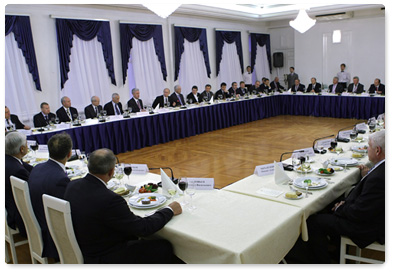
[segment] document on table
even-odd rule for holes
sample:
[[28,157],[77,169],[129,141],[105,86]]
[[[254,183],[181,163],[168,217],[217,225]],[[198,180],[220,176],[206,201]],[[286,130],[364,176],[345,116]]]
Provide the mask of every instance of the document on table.
[[267,195],[273,197],[277,197],[283,193],[283,191],[280,191],[272,189],[264,188],[262,188],[257,191],[258,195],[259,194]]

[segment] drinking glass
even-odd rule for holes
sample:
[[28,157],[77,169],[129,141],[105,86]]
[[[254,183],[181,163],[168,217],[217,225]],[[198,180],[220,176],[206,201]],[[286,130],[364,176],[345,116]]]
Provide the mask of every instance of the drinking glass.
[[350,134],[350,138],[351,140],[355,140],[358,134],[356,130],[354,129]]
[[317,149],[321,154],[324,149],[324,146],[323,145],[319,145],[318,144]]
[[332,149],[335,149],[337,146],[337,142],[338,141],[334,140],[333,141],[332,140],[330,144]]
[[169,187],[168,192],[170,195],[170,201],[173,201],[174,197],[177,192],[177,190],[172,188],[170,188]]
[[301,163],[300,164],[300,160],[298,156],[297,155],[293,155],[292,158],[292,163],[294,171],[298,171],[297,170],[299,167]]
[[121,181],[124,176],[124,174],[123,165],[121,164],[117,164],[116,166],[115,173],[115,177],[119,182],[120,185],[121,183]]
[[179,178],[179,182],[178,185],[180,189],[183,193],[183,203],[182,201],[181,205],[185,205],[189,203],[186,200],[185,195],[185,191],[188,187],[187,179],[185,178]]
[[128,176],[128,182],[130,182],[130,178],[129,177],[132,172],[132,168],[130,164],[125,164],[123,169],[124,173],[124,174]]
[[35,157],[36,155],[36,151],[38,150],[39,146],[37,142],[34,143],[36,144],[30,145],[30,147],[34,152]]
[[103,110],[103,116],[106,117],[107,113],[107,111],[105,110]]
[[196,192],[195,184],[190,182],[188,182],[187,185],[186,192],[190,197],[190,202],[188,208],[191,212],[192,211],[196,209],[196,206],[193,205],[193,196]]

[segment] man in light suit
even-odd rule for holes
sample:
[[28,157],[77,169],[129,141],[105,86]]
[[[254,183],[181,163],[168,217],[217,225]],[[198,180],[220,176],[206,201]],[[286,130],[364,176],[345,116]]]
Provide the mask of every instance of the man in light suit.
[[50,108],[48,103],[44,102],[43,101],[40,105],[41,111],[40,113],[36,114],[33,118],[34,127],[44,127],[48,125],[56,119],[56,115],[50,112]]
[[109,102],[105,104],[103,110],[106,110],[107,115],[121,115],[123,114],[122,105],[120,102],[120,97],[118,93],[113,93],[112,96],[112,101]]
[[198,92],[198,88],[197,86],[193,86],[192,89],[191,94],[190,92],[187,96],[187,102],[191,104],[192,103],[197,103],[199,102],[200,94]]
[[290,67],[290,74],[287,75],[287,79],[288,89],[290,89],[294,84],[296,79],[300,79],[299,78],[298,74],[294,72],[294,67]]
[[19,119],[17,115],[11,114],[9,109],[6,105],[5,108],[5,130],[8,131],[10,130],[7,128],[11,128],[13,124],[14,128],[15,129],[22,129],[29,130],[30,128],[30,126],[24,125]]
[[77,109],[71,106],[71,99],[66,96],[65,96],[61,98],[61,101],[62,107],[61,107],[56,111],[56,115],[59,119],[60,122],[68,122],[73,121],[78,117],[78,113]]
[[159,107],[162,108],[168,105],[169,101],[170,90],[169,88],[165,88],[163,91],[163,95],[159,96],[157,96],[152,105],[152,108],[154,108],[154,110],[159,103]]
[[183,95],[181,93],[181,87],[180,85],[176,85],[174,88],[175,92],[170,96],[170,102],[171,106],[175,107],[180,106],[185,106],[185,101]]
[[178,202],[172,202],[167,206],[156,211],[153,215],[146,217],[136,216],[130,209],[124,198],[107,189],[107,182],[112,179],[116,162],[116,158],[110,149],[99,149],[90,154],[88,165],[89,173],[83,178],[72,182],[67,188],[64,199],[70,202],[74,232],[84,259],[84,263],[108,264],[145,263],[170,263],[175,262],[176,258],[173,253],[172,245],[167,240],[138,240],[138,238],[151,235],[163,228],[174,216],[182,213],[182,208]]
[[36,165],[31,172],[28,182],[32,206],[36,217],[41,229],[44,246],[42,256],[58,259],[58,253],[48,228],[46,220],[42,198],[42,194],[47,194],[64,200],[64,194],[70,181],[67,175],[65,165],[67,161],[71,156],[72,152],[72,141],[70,136],[66,133],[60,133],[52,136],[48,141],[49,160],[47,162]]
[[339,94],[343,92],[343,85],[339,84],[338,80],[339,80],[337,76],[333,78],[333,84],[329,85],[328,90],[329,88],[329,93],[332,93]]
[[97,96],[92,96],[91,99],[91,104],[85,107],[84,111],[86,120],[87,119],[91,118],[89,119],[97,118],[97,117],[103,109],[103,108],[100,104],[100,98]]
[[142,100],[140,98],[140,92],[138,88],[133,88],[132,91],[132,98],[128,101],[127,106],[128,104],[128,108],[132,108],[132,113],[140,112],[144,112],[145,111]]
[[295,79],[295,84],[292,86],[291,91],[294,92],[299,92],[297,91],[304,92],[305,90],[305,85],[301,84],[299,79]]
[[373,85],[372,83],[369,89],[369,93],[374,93],[378,94],[385,95],[385,85],[383,84],[381,84],[381,80],[377,78],[374,81]]
[[5,140],[5,187],[5,207],[7,211],[7,220],[8,226],[14,229],[18,228],[21,235],[26,238],[27,236],[25,228],[24,223],[18,210],[14,199],[10,180],[10,176],[14,176],[23,180],[28,181],[32,166],[22,161],[22,158],[28,153],[28,149],[27,144],[26,135],[16,131],[6,133]]
[[353,83],[348,86],[348,92],[351,93],[361,94],[364,90],[364,85],[359,83],[359,77],[355,76],[354,78],[353,76]]
[[319,93],[321,92],[321,84],[316,82],[316,78],[314,77],[312,78],[311,79],[311,83],[309,84],[306,92],[310,92]]

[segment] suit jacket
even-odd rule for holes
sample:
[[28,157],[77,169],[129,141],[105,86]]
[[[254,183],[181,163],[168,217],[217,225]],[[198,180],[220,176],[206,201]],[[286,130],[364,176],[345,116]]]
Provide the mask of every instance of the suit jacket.
[[[84,110],[86,120],[87,119],[91,118],[96,118],[97,116],[97,115],[94,108],[92,104],[91,104],[87,106],[86,106]],[[97,107],[98,115],[103,109],[102,105],[98,105]]]
[[[343,92],[343,86],[339,83],[338,83],[335,90],[335,93],[338,94]],[[329,84],[328,90],[329,88],[329,93],[332,93],[333,85],[332,83],[330,86]]]
[[42,198],[42,194],[47,194],[58,198],[63,199],[66,188],[70,181],[67,175],[58,163],[50,159],[47,162],[36,165],[31,172],[28,183],[32,205],[35,214],[38,222],[41,228],[44,246],[42,256],[46,257],[58,258],[58,253],[51,236],[46,221]]
[[216,99],[216,97],[212,91],[211,91],[207,94],[206,90],[205,92],[204,90],[199,96],[199,102],[203,102],[206,96],[207,98],[207,99],[209,102],[214,95],[214,99]]
[[70,120],[70,119],[67,114],[63,106],[56,111],[56,115],[59,119],[60,122],[67,122],[77,119],[76,118],[74,118],[78,116],[78,112],[76,108],[72,107],[69,108],[70,113],[72,118],[72,120]]
[[220,89],[217,91],[216,92],[214,96],[214,100],[215,98],[216,100],[220,98],[217,97],[220,95],[222,95],[222,99],[228,98],[232,97],[231,96],[230,92],[225,92],[221,89]]
[[169,96],[169,98],[171,106],[173,106],[174,101],[177,104],[174,106],[178,106],[185,105],[185,101],[183,95],[181,94],[179,94],[179,96],[181,100],[181,103],[175,91],[173,94]]
[[249,90],[251,94],[254,94],[254,91],[257,95],[257,93],[262,92],[260,88],[261,87],[255,87],[255,85],[251,86],[250,90]]
[[242,96],[243,96],[248,93],[248,91],[247,87],[243,88],[243,89],[240,87],[236,89],[236,94],[238,94]]
[[30,173],[32,169],[32,166],[24,162],[20,163],[17,159],[9,155],[5,155],[5,207],[7,211],[7,220],[8,226],[14,229],[18,228],[21,234],[25,237],[27,237],[25,228],[24,223],[18,210],[14,199],[10,181],[10,176],[14,176],[24,180],[28,181]]
[[[132,112],[134,113],[142,111],[140,110],[142,109],[144,109],[143,103],[141,99],[138,99],[139,103],[140,103],[140,107],[138,105],[133,97],[127,102],[128,108],[132,108]],[[141,109],[139,108],[141,107]]]
[[[378,89],[378,91],[381,91],[384,96],[385,92],[385,85],[380,83]],[[376,86],[373,84],[372,83],[369,89],[369,93],[375,93],[376,91]]]
[[66,191],[64,199],[70,202],[73,225],[76,237],[84,258],[84,263],[90,263],[111,262],[111,257],[116,256],[124,252],[128,241],[133,240],[137,240],[141,236],[148,236],[160,230],[173,216],[173,212],[167,208],[159,210],[152,216],[142,218],[132,213],[124,198],[107,189],[105,185],[93,175],[87,174],[84,178],[77,180],[71,182]]
[[[152,105],[153,108],[157,108],[156,107],[159,103],[159,107],[162,107],[163,109],[164,105],[164,96],[162,95],[158,96],[157,96]],[[168,96],[167,100],[168,98],[168,102],[170,102],[170,98]]]
[[336,210],[335,214],[339,230],[343,231],[349,238],[361,248],[363,248],[376,241],[383,244],[385,241],[385,162],[383,162],[370,173],[366,176],[358,183],[345,200],[345,203]]
[[197,99],[198,97],[197,101],[196,99],[192,92],[191,92],[187,95],[187,99],[188,103],[190,100],[192,103],[196,103],[199,102],[200,98],[200,94],[198,92],[197,95]]
[[[111,101],[106,104],[105,105],[103,109],[104,110],[106,110],[108,116],[109,115],[115,115],[115,111],[113,105],[112,106],[112,101]],[[119,101],[118,105],[119,111],[120,109],[120,114],[123,114],[122,105]]]
[[230,96],[233,96],[237,94],[237,90],[238,89],[234,90],[233,89],[231,86],[228,90],[230,94]]
[[305,85],[301,84],[299,84],[297,89],[296,91],[296,86],[294,85],[292,85],[291,91],[294,92],[300,91],[303,92],[305,91]]
[[37,114],[36,114],[33,119],[34,127],[38,128],[39,127],[43,127],[47,126],[52,119],[55,120],[56,116],[55,114],[51,113],[48,114],[48,124],[44,117],[43,113],[41,112]]
[[288,89],[292,87],[294,85],[295,81],[295,80],[299,78],[298,74],[294,73],[292,74],[294,75],[289,74],[287,75],[287,79]]
[[[11,114],[10,117],[11,122],[15,125],[15,129],[24,129],[25,125],[20,121],[17,115]],[[7,124],[6,125],[7,127]]]
[[261,84],[259,88],[261,92],[268,93],[271,91],[270,86],[264,85],[266,84]]
[[[364,90],[364,85],[359,83],[358,82],[357,88],[355,93],[358,94],[362,93]],[[349,84],[348,88],[348,92],[353,92],[354,84],[354,83],[350,84]]]
[[273,80],[270,84],[270,88],[273,90],[278,91],[286,89],[282,86],[281,85],[278,81],[278,83],[275,83]]
[[[314,92],[318,93],[321,92],[321,84],[317,82],[315,85],[314,90]],[[311,82],[308,86],[307,91],[305,92],[309,92],[313,91],[312,85]]]

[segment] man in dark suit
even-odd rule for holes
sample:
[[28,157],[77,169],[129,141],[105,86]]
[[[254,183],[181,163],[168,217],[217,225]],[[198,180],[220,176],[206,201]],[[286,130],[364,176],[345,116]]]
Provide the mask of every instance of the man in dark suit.
[[237,82],[232,82],[232,84],[230,88],[228,89],[230,96],[236,96],[237,92],[236,94],[237,88]]
[[191,104],[194,103],[198,103],[199,101],[200,94],[198,92],[198,88],[197,86],[193,86],[192,89],[191,94],[190,92],[187,96],[187,102]]
[[28,181],[32,166],[22,161],[22,159],[28,152],[26,137],[25,135],[16,131],[7,133],[5,137],[5,207],[7,211],[7,220],[8,226],[14,229],[18,228],[20,233],[23,237],[27,237],[27,236],[24,224],[20,214],[18,210],[14,199],[10,181],[10,176],[14,176],[26,181]]
[[50,108],[48,103],[44,102],[43,101],[40,105],[41,111],[40,113],[36,114],[33,118],[34,127],[38,128],[39,127],[44,127],[48,125],[56,119],[56,115],[50,112]]
[[363,91],[364,93],[364,85],[359,83],[359,77],[355,76],[354,78],[353,76],[353,83],[348,86],[348,92],[352,93],[361,94]]
[[175,92],[170,96],[170,102],[171,106],[175,107],[180,106],[185,106],[185,101],[183,95],[181,93],[181,87],[180,85],[176,85],[174,88]]
[[314,77],[312,78],[311,79],[311,83],[309,84],[306,92],[310,92],[319,93],[321,92],[321,84],[316,82],[316,78]]
[[61,101],[62,107],[61,107],[56,111],[56,115],[59,119],[60,122],[67,122],[74,121],[78,116],[78,112],[76,108],[72,107],[71,106],[71,99],[66,96],[65,96],[61,98]]
[[269,81],[270,83],[269,79],[268,79],[265,77],[263,77],[262,80],[262,85],[261,83],[260,88],[261,92],[266,93],[266,94],[270,92],[271,90],[270,85]]
[[145,111],[142,100],[140,98],[140,92],[138,88],[133,88],[132,91],[132,98],[127,102],[128,108],[130,108],[132,109],[132,113],[140,112],[144,112]]
[[260,81],[257,80],[255,83],[255,85],[251,87],[249,91],[250,91],[251,94],[260,94],[258,93],[262,92],[260,88]]
[[381,80],[377,78],[374,80],[374,84],[371,84],[370,88],[369,89],[369,93],[374,93],[378,94],[385,95],[385,85],[383,84],[381,84]]
[[[214,96],[214,99],[216,99],[213,92],[211,90],[211,86],[210,84],[206,84],[205,87],[205,91],[202,92],[199,96],[199,103],[205,101],[210,101],[213,96]],[[225,86],[226,88],[226,83]]]
[[90,154],[88,165],[89,173],[83,178],[70,183],[66,191],[64,199],[70,202],[72,213],[73,226],[78,243],[83,255],[85,263],[121,264],[130,263],[171,263],[175,260],[171,244],[165,240],[138,240],[138,237],[143,237],[151,235],[163,228],[169,222],[173,216],[181,213],[182,209],[178,202],[172,202],[167,206],[156,211],[153,215],[143,218],[135,215],[130,209],[124,198],[107,189],[106,184],[113,177],[116,158],[110,149],[99,149]]
[[290,89],[294,84],[296,79],[300,79],[299,78],[298,74],[294,72],[294,67],[290,67],[290,74],[287,75],[287,79],[288,89]]
[[305,85],[301,84],[299,79],[295,79],[295,84],[292,86],[291,91],[294,92],[299,92],[297,91],[304,92],[305,90]]
[[332,93],[339,94],[343,92],[343,85],[339,84],[339,80],[337,76],[333,78],[333,84],[329,85],[328,89],[330,90],[327,92]]
[[46,221],[42,198],[42,194],[47,194],[58,198],[63,199],[66,188],[70,181],[67,175],[65,165],[67,161],[71,156],[72,152],[72,141],[70,136],[66,133],[61,133],[53,135],[48,141],[49,160],[47,162],[36,165],[31,172],[28,182],[32,206],[38,222],[41,228],[44,246],[42,256],[58,259],[58,253],[51,236]]
[[278,91],[285,90],[285,88],[279,83],[279,79],[280,78],[276,77],[275,78],[270,84],[270,86],[271,90]]
[[15,130],[22,129],[29,130],[30,128],[30,126],[24,125],[19,119],[17,115],[11,114],[9,109],[6,105],[5,107],[5,130],[8,131],[9,131],[13,126]]
[[102,110],[105,110],[108,116],[111,115],[121,115],[123,114],[122,105],[119,101],[120,101],[120,97],[118,93],[113,93],[112,96],[112,101],[111,101],[104,105],[104,109]]
[[86,120],[87,119],[91,118],[89,119],[97,118],[97,117],[103,109],[103,108],[100,104],[100,98],[97,96],[92,96],[91,99],[91,104],[85,107],[84,111]]
[[238,95],[243,96],[247,94],[248,92],[248,90],[246,86],[244,81],[240,81],[240,86],[238,89],[237,87],[236,94],[240,94]]
[[311,256],[314,260],[311,262],[320,263],[330,263],[331,257],[328,251],[328,236],[337,245],[339,245],[340,236],[347,236],[357,245],[361,248],[363,248],[376,241],[382,244],[385,242],[385,129],[369,136],[368,156],[370,161],[374,166],[370,169],[363,165],[360,166],[362,179],[357,183],[355,187],[344,200],[336,203],[332,209],[332,213],[321,213],[310,216],[307,221],[309,236],[307,244],[312,253],[306,253],[306,256]]
[[221,86],[220,90],[216,91],[216,92],[214,96],[214,100],[216,100],[220,99],[219,96],[222,95],[222,99],[230,98],[231,96],[230,92],[226,89],[227,86],[225,82],[222,82],[220,88]]
[[163,91],[163,95],[159,96],[157,96],[152,105],[152,109],[153,108],[155,109],[159,103],[159,107],[163,108],[164,107],[170,105],[169,98],[170,92],[169,88],[165,88]]

